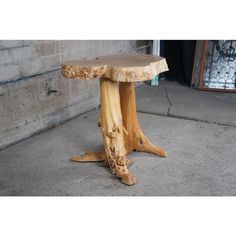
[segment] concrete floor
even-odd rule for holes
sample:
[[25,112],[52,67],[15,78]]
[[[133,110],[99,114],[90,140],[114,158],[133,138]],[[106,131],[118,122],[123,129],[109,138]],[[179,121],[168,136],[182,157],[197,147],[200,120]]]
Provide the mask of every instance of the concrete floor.
[[55,128],[34,136],[0,152],[0,196],[39,196],[60,195],[64,196],[93,195],[118,196],[122,195],[167,196],[213,196],[218,195],[223,196],[236,195],[236,94],[201,92],[182,86],[175,82],[162,81],[159,87],[151,87],[145,84],[137,87],[137,105],[140,112],[138,115],[144,131],[153,142],[166,149],[170,155],[166,158],[159,158],[151,154],[134,152],[128,157],[136,162],[130,168],[131,172],[135,174],[138,179],[138,183],[131,187],[121,184],[115,176],[111,175],[107,168],[101,167],[101,163],[75,163],[68,160],[70,156],[81,153],[87,149],[95,150],[102,148],[102,138],[97,125],[98,110],[93,111],[69,121]]

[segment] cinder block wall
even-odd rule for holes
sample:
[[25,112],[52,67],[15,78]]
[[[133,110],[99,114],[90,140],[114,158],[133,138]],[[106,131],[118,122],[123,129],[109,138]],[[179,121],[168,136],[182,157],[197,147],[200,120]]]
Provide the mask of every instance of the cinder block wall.
[[99,87],[98,80],[90,81],[83,81],[63,79],[60,73],[60,64],[66,60],[93,58],[100,55],[114,54],[137,51],[146,52],[149,41],[124,40],[120,41],[95,40],[91,41],[63,41],[59,40],[47,41],[33,40],[35,41],[23,40],[0,40],[0,149],[4,148],[22,139],[47,128],[52,127],[70,118],[74,117],[98,106],[99,102]]

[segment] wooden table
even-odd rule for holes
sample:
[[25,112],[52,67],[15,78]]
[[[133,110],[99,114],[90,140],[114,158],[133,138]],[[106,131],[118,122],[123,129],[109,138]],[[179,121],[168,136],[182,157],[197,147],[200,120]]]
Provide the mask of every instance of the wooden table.
[[104,152],[87,152],[82,156],[76,156],[71,158],[72,161],[86,162],[91,161],[103,161],[110,169],[113,174],[120,178],[123,184],[132,185],[136,183],[136,179],[134,175],[129,172],[128,167],[133,163],[125,157],[134,150],[136,151],[153,153],[161,157],[167,157],[167,152],[153,144],[144,134],[141,129],[137,118],[136,109],[136,103],[134,82],[150,80],[156,75],[160,73],[169,70],[165,59],[157,56],[141,54],[119,54],[121,55],[101,56],[91,60],[87,60],[69,61],[62,64],[61,71],[63,76],[72,79],[81,79],[83,80],[100,79],[100,115],[98,125],[101,129],[104,142]]

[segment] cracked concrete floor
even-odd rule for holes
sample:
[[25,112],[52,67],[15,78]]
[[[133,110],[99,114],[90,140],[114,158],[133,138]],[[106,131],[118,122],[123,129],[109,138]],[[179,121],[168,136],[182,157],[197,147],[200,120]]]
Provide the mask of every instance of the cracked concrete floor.
[[138,109],[143,112],[138,114],[143,130],[152,141],[167,150],[169,155],[167,158],[159,158],[151,154],[134,152],[128,157],[136,162],[129,169],[138,177],[138,183],[131,187],[121,184],[115,176],[111,175],[107,168],[101,167],[101,163],[75,163],[68,160],[70,156],[80,153],[87,149],[96,150],[102,148],[102,137],[97,126],[98,110],[93,111],[64,123],[57,127],[34,136],[4,150],[0,151],[0,195],[5,196],[102,196],[140,195],[145,196],[220,196],[236,196],[236,130],[235,126],[236,110],[236,94],[201,92],[179,85],[175,82],[162,81],[160,87],[151,87],[147,85],[142,85],[137,88],[137,101]]
[[213,123],[226,125],[236,127],[236,93],[230,93],[210,92],[200,91],[183,86],[174,81],[167,81],[163,80],[165,81],[161,81],[160,86],[156,87],[151,87],[145,84],[137,88],[137,106],[139,111],[146,113],[162,115],[167,116],[198,121],[202,121],[208,123]]

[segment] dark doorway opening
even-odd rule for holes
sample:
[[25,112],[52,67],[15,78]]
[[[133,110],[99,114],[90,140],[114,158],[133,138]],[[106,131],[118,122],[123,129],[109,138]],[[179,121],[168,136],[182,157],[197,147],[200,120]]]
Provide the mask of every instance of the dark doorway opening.
[[194,61],[194,57],[196,44],[196,40],[161,40],[160,55],[166,58],[169,69],[170,70],[164,74],[167,79],[176,80],[182,84],[185,85],[190,86],[191,84],[192,73]]

